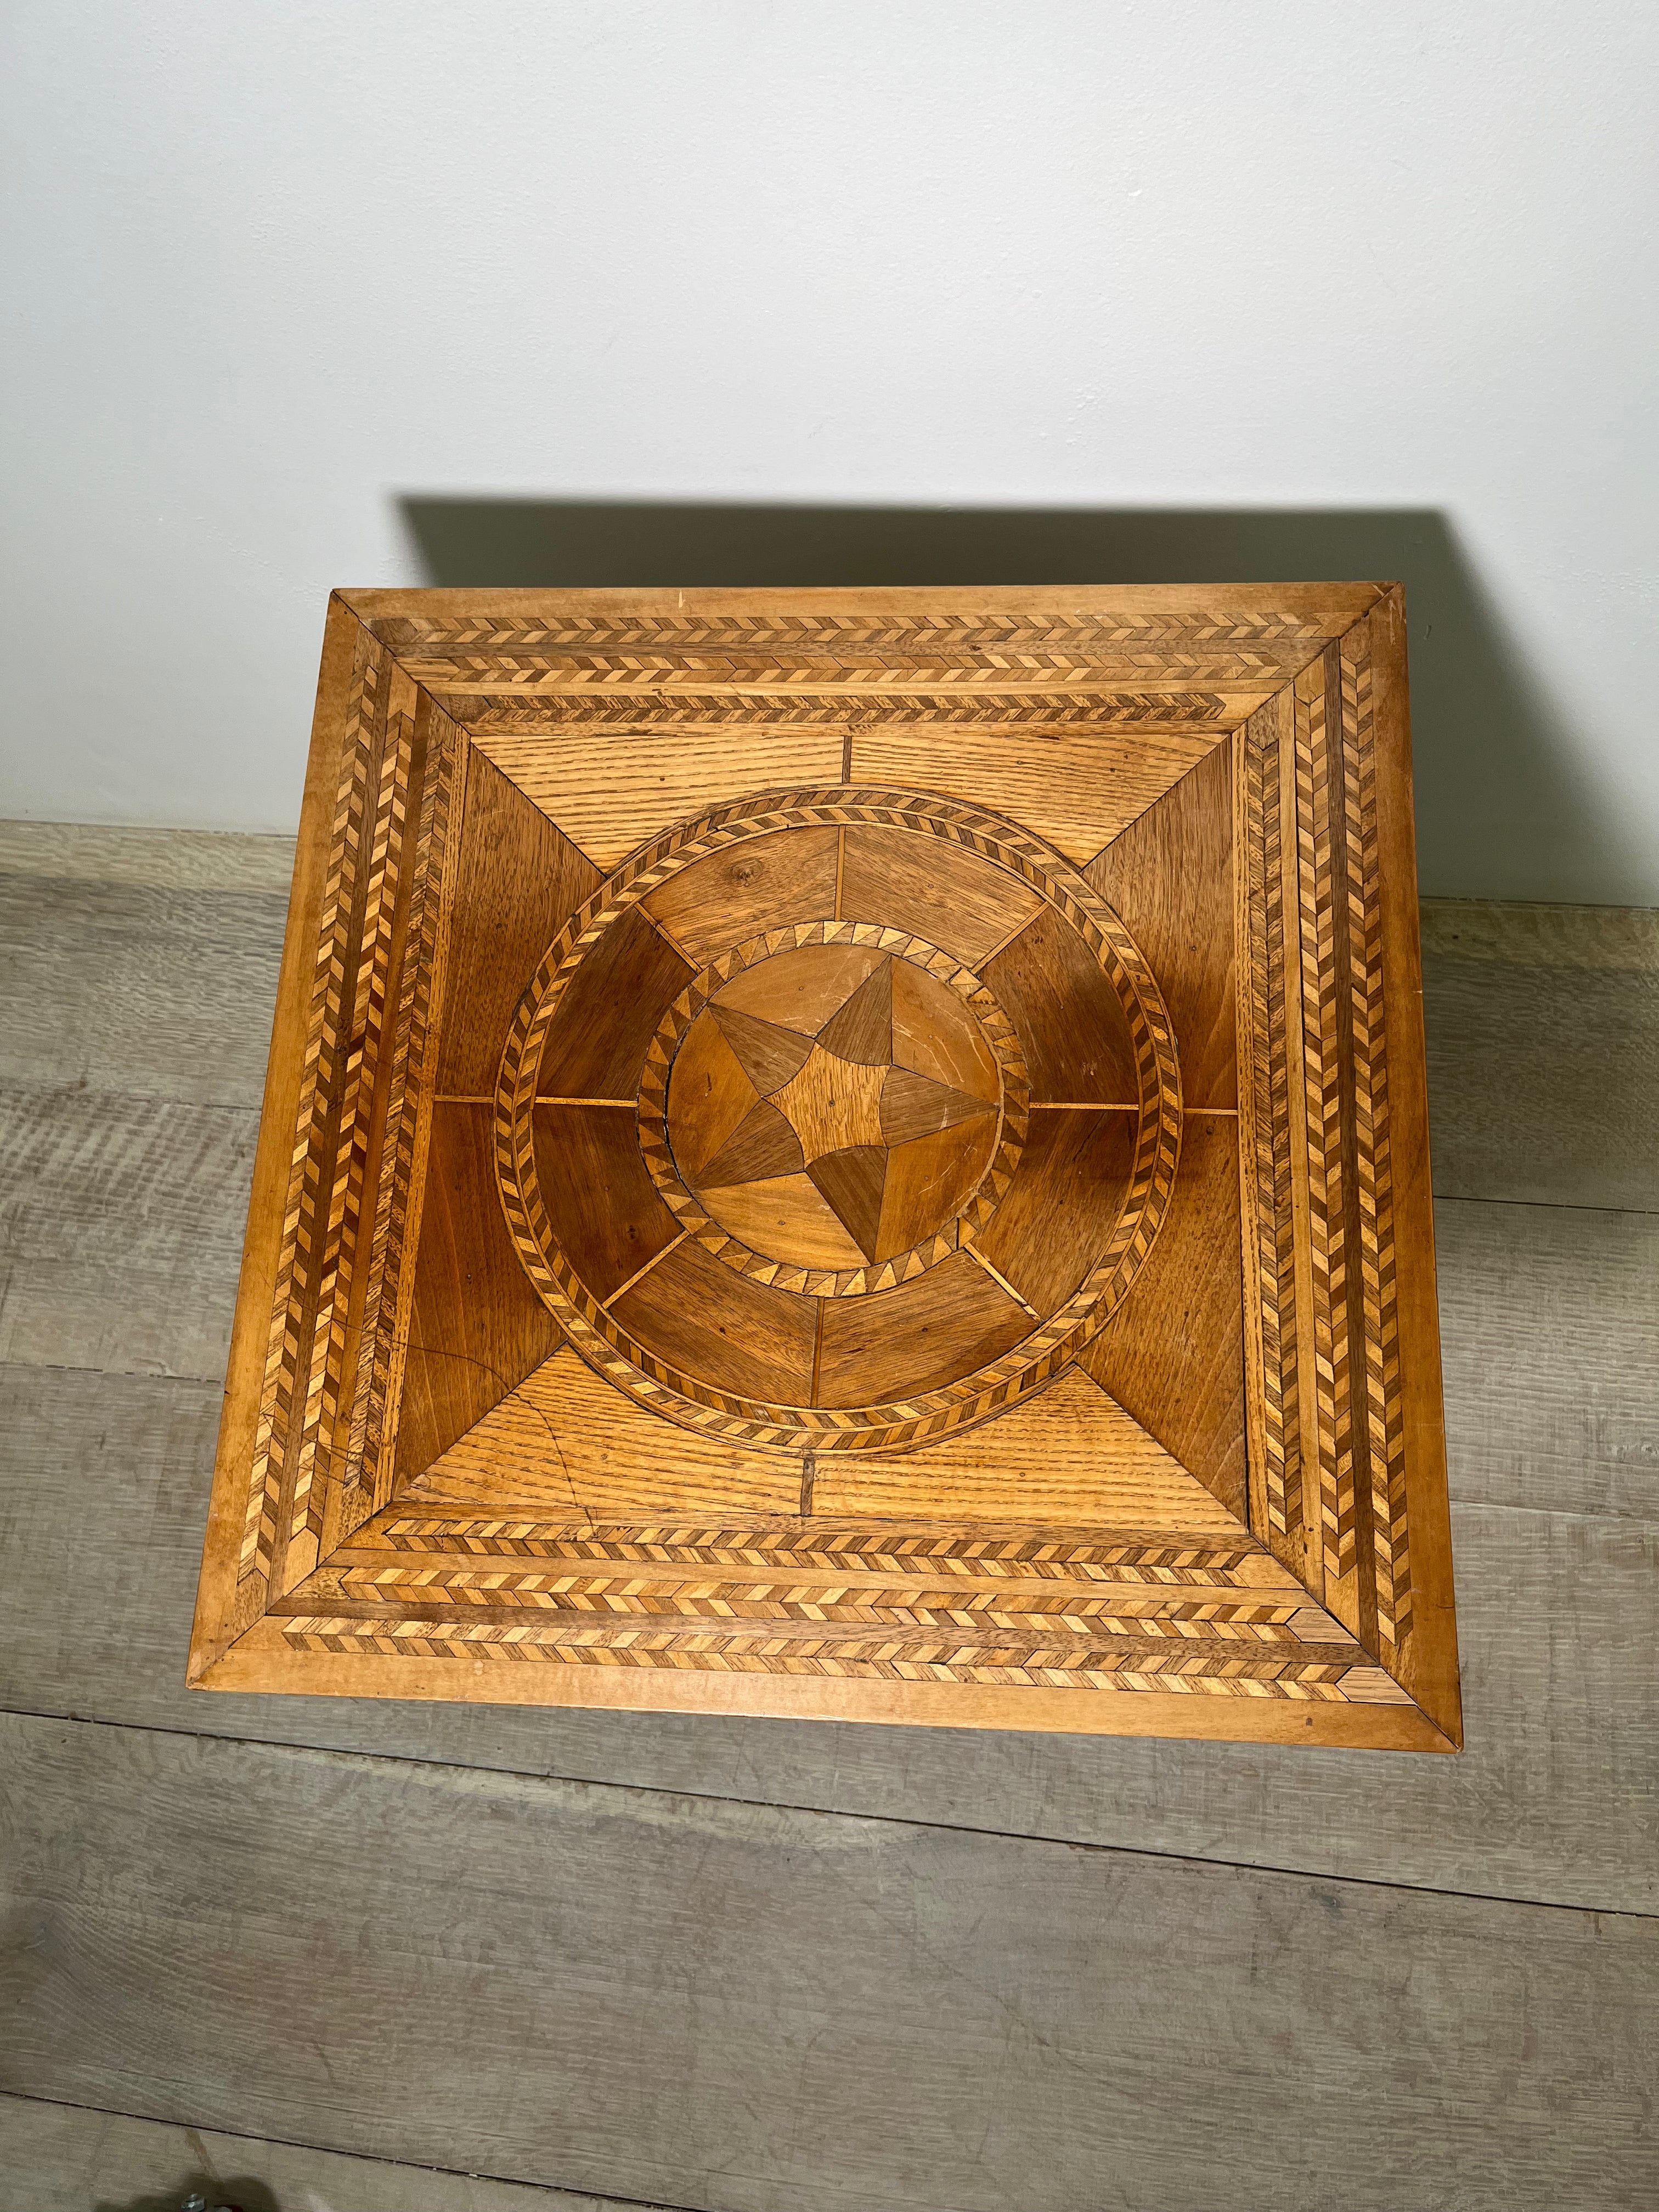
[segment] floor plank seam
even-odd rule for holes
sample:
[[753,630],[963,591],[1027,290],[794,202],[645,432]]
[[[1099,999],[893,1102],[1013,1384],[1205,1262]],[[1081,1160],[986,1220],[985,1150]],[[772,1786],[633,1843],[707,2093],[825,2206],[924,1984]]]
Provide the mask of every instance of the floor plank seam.
[[1642,1514],[1594,1513],[1581,1508],[1529,1505],[1499,1500],[1453,1498],[1451,1510],[1486,1510],[1531,1516],[1554,1520],[1589,1522],[1602,1526],[1652,1527],[1659,1522],[1659,1510]]
[[654,2198],[647,2200],[599,2192],[581,2186],[538,2181],[468,2166],[454,2167],[353,2149],[305,2137],[254,2134],[202,2119],[158,2118],[155,2114],[6,2088],[0,2096],[15,2101],[208,2135],[221,2140],[302,2151],[459,2179],[482,2179],[501,2185],[541,2191],[551,2197],[585,2197],[604,2208],[617,2207],[617,2212],[707,2212],[707,2208]]
[[70,1076],[35,1080],[25,1073],[0,1074],[0,1100],[7,1095],[67,1095],[79,1101],[141,1099],[198,1112],[234,1115],[246,1121],[256,1133],[260,1113],[259,1103],[241,1103],[234,1101],[196,1098],[149,1091],[135,1091],[129,1086],[93,1085]]
[[1538,1200],[1466,1194],[1451,1194],[1437,1191],[1432,1194],[1434,1204],[1494,1206],[1566,1213],[1622,1215],[1639,1219],[1654,1218],[1659,1208],[1600,1205],[1584,1205],[1562,1200]]
[[[137,1366],[105,1367],[52,1359],[14,1358],[0,1360],[0,1372],[47,1372],[56,1374],[83,1376],[117,1382],[130,1380],[146,1382],[176,1382],[215,1392],[221,1388],[222,1377],[217,1374],[198,1374],[181,1370]],[[0,1262],[15,1257],[0,1246]]]
[[1322,1882],[1415,1897],[1441,1897],[1546,1912],[1574,1913],[1643,1923],[1659,1917],[1659,1900],[1650,1911],[1380,1879],[1255,1861],[1217,1857],[1026,1831],[1008,1831],[888,1813],[847,1810],[793,1801],[757,1799],[634,1782],[621,1782],[416,1758],[405,1753],[364,1752],[253,1737],[234,1736],[0,1705],[0,1715],[52,1725],[108,1729],[226,1749],[260,1749],[326,1761],[361,1762],[378,1767],[404,1767],[417,1774],[486,1783],[618,1793],[765,1813],[796,1814],[834,1822],[857,1823],[1016,1843],[1306,1882]]

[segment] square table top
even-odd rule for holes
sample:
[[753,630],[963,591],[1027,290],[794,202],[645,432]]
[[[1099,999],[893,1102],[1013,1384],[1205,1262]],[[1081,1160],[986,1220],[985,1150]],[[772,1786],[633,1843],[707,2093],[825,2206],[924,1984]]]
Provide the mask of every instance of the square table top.
[[617,1706],[1449,1750],[1461,1741],[1430,1199],[1402,593],[1370,584],[855,591],[347,591],[331,604],[190,1672],[206,1688]]

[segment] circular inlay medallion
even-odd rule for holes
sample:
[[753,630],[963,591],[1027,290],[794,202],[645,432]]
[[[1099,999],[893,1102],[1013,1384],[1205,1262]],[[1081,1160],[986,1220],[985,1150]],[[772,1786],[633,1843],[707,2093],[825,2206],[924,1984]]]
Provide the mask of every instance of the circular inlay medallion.
[[527,1274],[580,1355],[624,1391],[675,1421],[748,1443],[812,1451],[912,1447],[1001,1410],[1073,1358],[1126,1293],[1163,1219],[1179,1149],[1181,1095],[1168,1016],[1148,966],[1115,912],[1065,858],[1018,824],[937,794],[840,787],[759,795],[672,830],[627,860],[560,933],[521,1000],[502,1054],[495,1116],[498,1177],[512,1240]]
[[[729,1265],[759,1279],[829,1296],[861,1295],[893,1285],[958,1246],[963,1230],[988,1214],[988,1199],[974,1203],[994,1165],[1003,1188],[1017,1166],[1026,1129],[1026,1075],[1016,1035],[987,985],[961,961],[916,937],[834,918],[809,927],[809,941],[778,951],[767,937],[732,949],[673,1002],[648,1054],[639,1110],[645,1158],[665,1198],[682,1223]],[[653,1071],[669,1064],[665,1097]]]

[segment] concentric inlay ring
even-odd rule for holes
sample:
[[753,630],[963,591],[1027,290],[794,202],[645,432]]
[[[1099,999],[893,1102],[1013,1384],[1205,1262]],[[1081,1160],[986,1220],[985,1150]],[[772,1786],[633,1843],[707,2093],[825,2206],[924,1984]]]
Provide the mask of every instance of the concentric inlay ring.
[[[507,1223],[524,1269],[580,1355],[624,1392],[672,1421],[748,1444],[818,1452],[911,1448],[995,1413],[1051,1378],[1106,1322],[1145,1261],[1165,1212],[1178,1158],[1182,1108],[1170,1020],[1152,973],[1119,917],[1065,858],[1019,825],[939,794],[852,787],[758,794],[671,830],[631,856],[568,921],[522,997],[502,1054],[495,1103],[496,1170]],[[732,982],[787,954],[860,947],[950,988],[990,1042],[998,1064],[998,1133],[993,1162],[950,1223],[948,1243],[929,1237],[883,1259],[860,1249],[861,1266],[809,1267],[730,1232],[688,1185],[672,1145],[674,1054]],[[655,1243],[644,1265],[600,1297],[554,1224],[592,1194],[543,1188],[544,1172],[566,1176],[557,1147],[538,1165],[535,1128],[544,1059],[568,996],[625,1028],[624,1000],[605,1013],[617,931],[673,937],[644,903],[688,870],[748,841],[840,831],[891,860],[894,908],[934,902],[928,936],[882,915],[866,867],[851,921],[797,902],[795,918],[751,932],[698,968],[683,959],[649,1009],[650,1031],[633,1051],[640,1151],[678,1229]],[[1020,1030],[1042,994],[1007,1008],[961,951],[940,951],[952,917],[933,878],[967,872],[974,897],[1006,896],[1014,917],[1009,941],[1028,928],[1041,956],[1104,978],[1137,1097],[1123,1106],[1124,1169],[1106,1204],[1096,1179],[1087,1247],[1052,1297],[1020,1291],[980,1248],[996,1238],[1000,1205],[1065,1205],[1065,1187],[1021,1177],[1025,1059]],[[909,1089],[883,1125],[893,1059],[872,1060],[848,1033],[793,1031],[799,1066],[763,1091],[748,1071],[757,1102],[775,1110],[761,1132],[782,1146],[778,1122],[793,1133],[804,1176],[830,1152],[872,1152],[877,1125],[890,1137],[923,1094]],[[836,1219],[881,1250],[875,1216],[837,1195]],[[822,1097],[790,1092],[797,1073]],[[890,1286],[871,1277],[899,1261]],[[581,982],[588,961],[602,984]]]

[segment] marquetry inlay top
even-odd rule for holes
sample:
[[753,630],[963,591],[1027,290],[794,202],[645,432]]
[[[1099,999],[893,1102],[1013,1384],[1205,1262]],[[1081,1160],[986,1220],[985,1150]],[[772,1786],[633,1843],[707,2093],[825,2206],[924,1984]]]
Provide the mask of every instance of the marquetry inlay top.
[[1368,584],[967,592],[351,593],[331,611],[191,1672],[222,1687],[570,1702],[1447,1749],[1459,1729],[1439,1400],[1400,595]]

